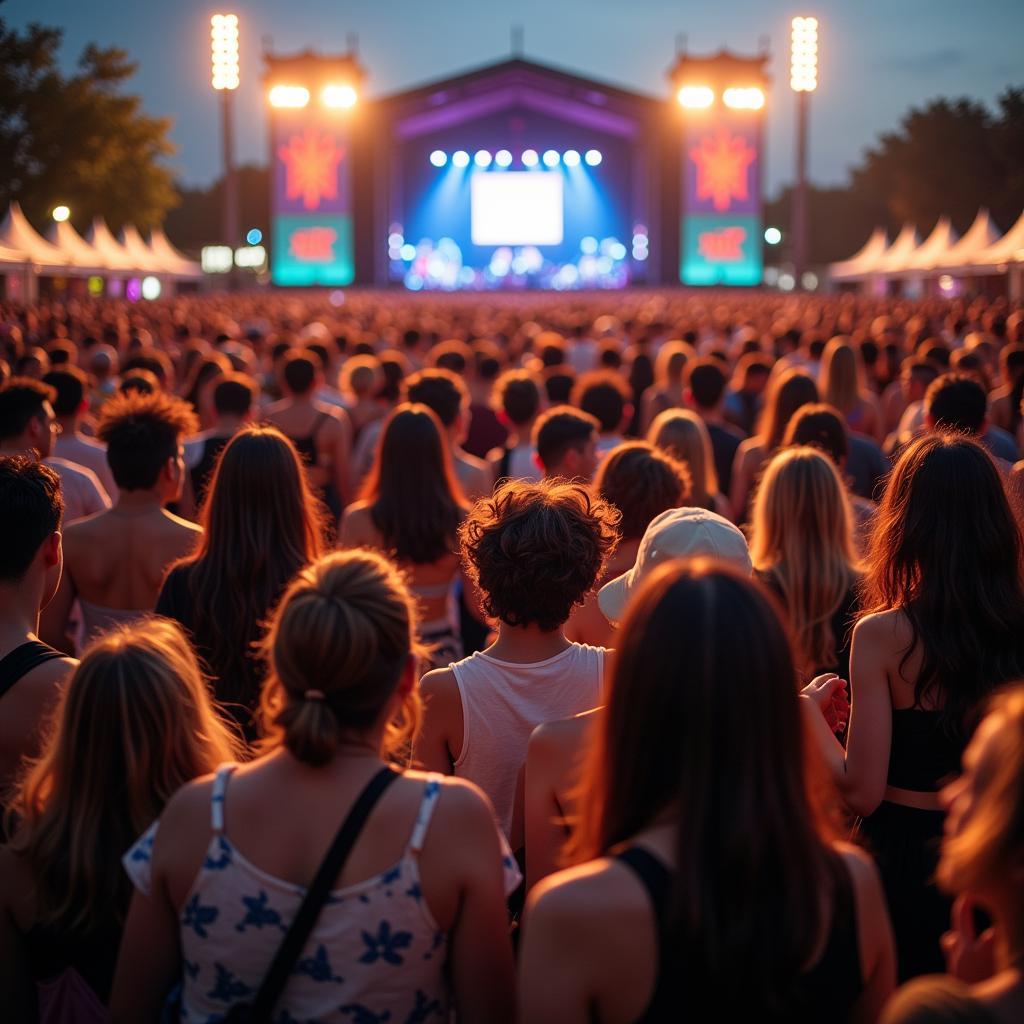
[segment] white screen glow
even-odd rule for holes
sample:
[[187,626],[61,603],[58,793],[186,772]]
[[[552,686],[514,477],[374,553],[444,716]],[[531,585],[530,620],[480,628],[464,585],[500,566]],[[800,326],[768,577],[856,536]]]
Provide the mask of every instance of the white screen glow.
[[563,177],[561,173],[523,172],[475,173],[471,179],[471,237],[474,245],[559,245],[563,239]]

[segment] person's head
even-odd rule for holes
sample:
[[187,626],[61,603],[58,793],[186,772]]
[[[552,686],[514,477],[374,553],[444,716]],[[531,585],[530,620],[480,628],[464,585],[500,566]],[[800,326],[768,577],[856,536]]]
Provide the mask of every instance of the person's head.
[[233,372],[218,379],[213,388],[212,398],[214,411],[220,420],[246,421],[252,418],[254,404],[257,397],[257,384],[249,375]]
[[914,647],[921,650],[922,660],[915,687],[915,699],[937,698],[945,711],[946,723],[957,730],[965,729],[972,711],[993,686],[1024,675],[1024,592],[1021,535],[998,472],[989,454],[979,443],[961,434],[932,432],[909,443],[889,475],[872,531],[864,598],[867,612],[899,608],[910,622]]
[[765,405],[758,424],[758,438],[768,452],[772,452],[781,444],[790,419],[801,406],[818,402],[818,389],[812,377],[798,369],[777,374],[771,381],[767,391]]
[[854,409],[863,391],[862,372],[856,350],[846,337],[838,336],[831,340],[825,348],[822,359],[821,380],[821,393],[822,401],[833,406],[845,414]]
[[453,550],[457,528],[463,514],[465,502],[453,468],[451,455],[440,420],[428,406],[420,404],[402,404],[395,409],[384,423],[374,462],[363,488],[361,497],[370,503],[372,520],[397,560],[417,564],[429,564],[437,561]]
[[937,875],[940,886],[951,895],[968,894],[998,915],[1009,901],[1019,902],[1024,886],[1024,684],[1019,683],[996,694],[988,703],[987,712],[964,752],[962,773],[941,792],[947,815]]
[[475,365],[472,349],[465,342],[455,339],[451,339],[435,345],[431,350],[428,356],[430,363],[433,367],[447,370],[461,377],[465,377],[467,370],[472,370]]
[[53,408],[58,420],[76,420],[89,406],[86,399],[89,383],[87,375],[77,367],[67,363],[57,370],[52,370],[44,376],[43,382],[53,388],[55,393]]
[[793,631],[799,668],[809,673],[835,665],[836,650],[831,621],[856,579],[857,561],[852,538],[852,517],[848,499],[834,462],[824,453],[810,447],[797,446],[780,449],[770,461],[758,485],[753,511],[750,555],[755,569],[773,577],[780,589]]
[[494,401],[500,418],[508,426],[516,430],[529,428],[537,416],[541,408],[541,390],[534,375],[524,370],[509,370],[502,374],[496,382],[494,389]]
[[1024,343],[1007,344],[1000,352],[999,359],[1000,375],[1005,385],[1012,387],[1024,374]]
[[682,409],[669,409],[659,414],[652,423],[647,434],[647,441],[688,467],[691,503],[706,506],[718,492],[718,482],[710,436],[704,423],[696,413]]
[[60,429],[53,406],[56,396],[55,389],[40,381],[23,377],[12,377],[0,389],[0,447],[23,450],[34,449],[41,460],[51,455],[56,434]]
[[596,446],[599,424],[594,417],[570,406],[553,406],[542,414],[535,423],[532,434],[532,442],[537,452],[537,457],[546,476],[588,480],[592,477],[598,462]]
[[845,421],[838,411],[825,403],[806,405],[799,409],[791,419],[784,435],[783,446],[787,448],[791,446],[809,446],[817,449],[828,455],[836,466],[841,469],[845,464],[849,451],[849,438]]
[[24,457],[0,455],[0,504],[4,534],[3,543],[0,547],[0,588],[10,589],[32,601],[40,608],[47,604],[56,591],[62,566],[61,529],[64,506],[59,477],[52,468]]
[[284,390],[291,396],[300,398],[309,396],[314,391],[321,373],[321,365],[318,357],[307,349],[291,349],[284,358],[281,373]]
[[593,482],[593,491],[620,510],[619,536],[623,540],[633,540],[642,537],[649,523],[658,515],[667,510],[687,504],[690,490],[689,471],[685,465],[646,442],[628,442],[618,446],[608,453],[601,463]]
[[665,343],[661,348],[655,361],[655,377],[656,383],[660,388],[678,387],[682,384],[685,370],[687,363],[695,358],[695,351],[691,345],[681,340],[672,340]]
[[961,374],[949,373],[937,378],[929,387],[925,396],[925,419],[930,429],[949,430],[975,435],[983,434],[987,426],[987,397],[984,389],[974,378]]
[[[701,558],[662,564],[634,595],[618,634],[605,711],[584,769],[580,836],[575,853],[598,858],[668,816],[676,825],[673,889],[667,914],[686,939],[693,980],[716,1006],[733,999],[727,1011],[771,1008],[813,955],[821,933],[821,892],[830,880],[829,828],[812,782],[822,774],[806,770],[812,754],[805,746],[796,675],[786,631],[770,597],[743,573],[719,562]],[[758,1013],[726,1012],[727,1019],[756,1019]],[[743,985],[735,985],[737,963],[745,964]]]
[[123,394],[135,393],[149,395],[158,393],[161,389],[158,378],[149,370],[142,368],[137,368],[122,375],[119,382],[118,389]]
[[239,756],[238,743],[212,705],[210,693],[191,646],[177,622],[153,618],[115,629],[92,641],[61,693],[53,730],[40,757],[23,780],[11,809],[22,821],[14,842],[35,874],[36,921],[67,931],[85,931],[98,919],[126,913],[131,886],[120,864],[123,853],[159,815],[172,795],[186,783]]
[[358,355],[346,360],[341,370],[339,383],[342,394],[355,401],[373,401],[384,382],[383,371],[379,360],[374,355]]
[[751,395],[761,395],[766,389],[772,369],[772,360],[767,356],[758,352],[749,352],[740,357],[736,367],[733,386],[739,390]]
[[723,401],[728,380],[725,370],[719,361],[711,357],[706,357],[689,362],[686,369],[687,392],[690,400],[697,410],[711,412],[717,409]]
[[485,614],[509,627],[534,626],[546,633],[564,625],[574,607],[584,600],[603,570],[617,543],[618,511],[580,485],[546,479],[536,484],[512,481],[499,485],[492,497],[479,500],[461,525],[459,533],[465,565],[473,581],[480,587]]
[[107,445],[107,460],[119,491],[157,491],[163,503],[180,499],[184,479],[183,438],[197,430],[197,418],[185,401],[163,392],[148,395],[133,393],[115,395],[103,405],[96,435]]
[[596,370],[579,376],[574,385],[571,396],[571,404],[598,420],[600,434],[615,434],[621,431],[632,417],[631,392],[619,374],[611,371]]
[[341,750],[370,744],[392,758],[403,755],[419,727],[420,707],[416,681],[416,606],[398,570],[385,557],[365,549],[329,553],[298,572],[275,610],[262,646],[269,668],[261,699],[261,713],[267,732],[265,750],[283,746],[298,761],[313,768],[328,764]]
[[404,402],[425,405],[435,413],[448,436],[458,444],[464,440],[468,425],[469,392],[461,379],[449,370],[441,369],[427,369],[414,374],[405,381],[402,393]]
[[900,387],[905,401],[909,403],[923,400],[929,386],[940,373],[935,364],[923,358],[917,357],[909,357],[902,362],[900,373]]

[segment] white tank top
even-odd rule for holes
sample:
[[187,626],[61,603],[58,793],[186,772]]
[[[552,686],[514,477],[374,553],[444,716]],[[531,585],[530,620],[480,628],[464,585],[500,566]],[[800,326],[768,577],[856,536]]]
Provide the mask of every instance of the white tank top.
[[510,832],[517,777],[526,757],[529,737],[538,724],[568,718],[601,705],[605,649],[574,643],[568,649],[544,661],[521,664],[499,660],[481,652],[451,666],[460,692],[463,714],[463,744],[454,767],[454,774],[472,781],[486,793],[493,804],[498,822],[506,835]]

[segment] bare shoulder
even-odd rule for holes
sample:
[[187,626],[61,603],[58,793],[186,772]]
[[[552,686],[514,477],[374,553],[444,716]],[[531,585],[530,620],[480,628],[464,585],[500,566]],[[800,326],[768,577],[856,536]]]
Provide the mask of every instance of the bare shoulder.
[[529,758],[533,761],[546,763],[555,760],[562,760],[583,745],[599,716],[599,708],[568,719],[558,720],[543,723],[533,730],[529,743]]
[[49,659],[27,674],[19,684],[19,688],[26,688],[39,698],[44,698],[50,695],[56,695],[56,688],[78,667],[79,661],[73,657],[65,657]]
[[453,670],[448,667],[428,671],[420,680],[420,689],[423,697],[437,699],[443,701],[458,696],[458,684]]
[[535,926],[539,923],[564,934],[587,935],[601,922],[607,922],[612,914],[649,913],[647,897],[641,884],[632,871],[612,858],[601,858],[550,875],[537,884],[531,892],[527,908],[528,920]]
[[203,532],[202,527],[165,509],[164,514],[164,519],[161,525],[162,530],[168,539],[183,546],[182,554],[190,553],[191,547]]
[[854,639],[888,648],[897,645],[904,649],[913,639],[911,624],[901,609],[896,608],[871,613],[858,620],[854,633]]
[[195,826],[200,820],[209,822],[212,793],[215,776],[211,774],[194,780],[186,784],[173,795],[166,805],[161,816],[161,832],[172,834],[178,830]]
[[276,401],[263,409],[261,419],[273,421],[274,417],[289,408],[291,403],[290,399],[284,398]]

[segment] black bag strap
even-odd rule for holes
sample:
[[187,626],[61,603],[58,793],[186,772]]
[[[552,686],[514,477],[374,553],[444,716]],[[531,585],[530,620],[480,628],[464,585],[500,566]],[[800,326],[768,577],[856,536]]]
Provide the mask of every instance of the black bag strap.
[[17,647],[0,660],[0,697],[2,697],[26,675],[47,661],[67,657],[63,653],[38,640],[30,640]]
[[343,822],[323,861],[262,982],[252,1004],[247,1020],[252,1024],[263,1024],[270,1021],[272,1012],[284,989],[301,952],[329,895],[331,888],[372,810],[389,785],[401,774],[388,766],[380,770],[367,784]]

